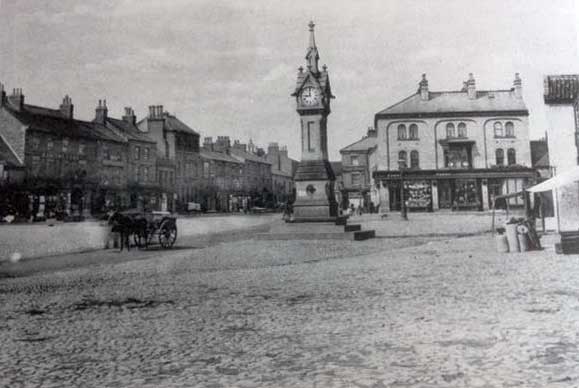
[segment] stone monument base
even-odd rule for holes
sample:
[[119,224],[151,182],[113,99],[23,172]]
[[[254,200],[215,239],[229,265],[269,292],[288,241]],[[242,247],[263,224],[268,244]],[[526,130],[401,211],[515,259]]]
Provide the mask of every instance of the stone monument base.
[[295,175],[296,195],[296,199],[293,205],[293,222],[332,222],[336,220],[338,216],[338,205],[335,199],[334,192],[334,184],[335,178],[329,162],[324,160],[316,160],[312,161],[301,161]]

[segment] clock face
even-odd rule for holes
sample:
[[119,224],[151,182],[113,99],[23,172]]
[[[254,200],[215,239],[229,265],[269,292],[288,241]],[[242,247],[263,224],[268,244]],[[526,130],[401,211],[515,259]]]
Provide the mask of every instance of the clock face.
[[301,100],[304,105],[308,106],[312,106],[318,103],[319,102],[321,98],[319,90],[313,87],[308,87],[304,88],[301,94]]

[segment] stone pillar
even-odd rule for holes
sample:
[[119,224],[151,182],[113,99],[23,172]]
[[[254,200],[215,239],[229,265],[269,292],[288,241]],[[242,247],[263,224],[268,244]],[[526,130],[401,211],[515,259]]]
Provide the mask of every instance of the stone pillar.
[[382,213],[387,213],[390,211],[389,200],[389,191],[387,185],[385,185],[383,181],[381,183],[380,181],[379,191],[380,205],[379,212]]
[[485,210],[485,211],[490,209],[489,204],[488,197],[488,180],[486,179],[482,179],[481,189],[482,199],[483,210]]
[[434,179],[431,182],[431,187],[432,207],[433,211],[439,210],[439,206],[438,189],[438,181]]

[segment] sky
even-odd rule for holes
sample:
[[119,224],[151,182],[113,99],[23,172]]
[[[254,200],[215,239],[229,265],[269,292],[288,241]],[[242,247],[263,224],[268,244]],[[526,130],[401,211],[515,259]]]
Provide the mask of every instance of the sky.
[[542,99],[544,74],[579,73],[578,36],[579,17],[574,0],[484,0],[377,0],[373,1],[303,0],[75,0],[44,1],[36,0],[0,0],[0,80],[8,91],[21,87],[28,103],[56,108],[66,93],[72,97],[77,119],[92,120],[99,99],[106,99],[110,116],[121,117],[125,106],[133,107],[139,119],[148,114],[148,105],[161,105],[204,136],[225,136],[266,146],[270,141],[288,146],[290,156],[299,159],[299,118],[295,110],[295,98],[290,96],[295,86],[298,67],[305,64],[309,20],[316,22],[316,41],[320,54],[320,64],[327,64],[335,100],[328,121],[328,143],[330,159],[339,160],[339,149],[364,137],[377,112],[416,92],[422,73],[427,73],[430,90],[458,90],[470,72],[474,73],[478,89],[509,89],[517,71],[521,74],[525,101],[530,111],[531,139],[544,136],[547,123]]

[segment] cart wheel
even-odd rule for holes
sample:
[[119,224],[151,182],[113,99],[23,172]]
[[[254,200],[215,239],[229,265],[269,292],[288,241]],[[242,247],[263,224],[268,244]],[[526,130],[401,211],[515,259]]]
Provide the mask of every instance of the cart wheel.
[[175,224],[166,223],[162,223],[159,233],[159,242],[162,247],[166,249],[172,247],[175,242],[177,235],[177,230]]

